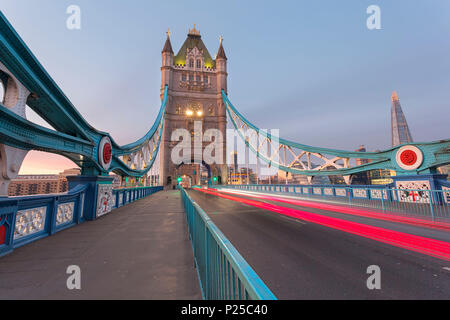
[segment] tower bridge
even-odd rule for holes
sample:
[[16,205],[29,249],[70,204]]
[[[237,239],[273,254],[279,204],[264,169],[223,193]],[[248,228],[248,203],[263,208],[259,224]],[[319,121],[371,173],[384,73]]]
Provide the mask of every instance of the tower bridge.
[[[449,298],[450,282],[433,277],[441,262],[450,260],[450,215],[448,207],[450,186],[445,176],[436,174],[436,168],[450,163],[450,139],[420,143],[409,141],[379,152],[358,152],[318,147],[287,140],[260,129],[246,118],[231,102],[227,88],[227,58],[221,37],[216,56],[212,57],[195,25],[176,54],[173,50],[169,31],[162,50],[161,81],[161,106],[149,131],[142,138],[126,145],[118,145],[110,134],[97,129],[84,118],[51,77],[5,17],[0,12],[0,78],[5,91],[0,107],[0,295],[1,299],[62,297],[75,298],[159,298],[255,299],[298,298],[338,298],[345,292],[352,297],[375,298],[358,280],[350,280],[346,270],[358,271],[360,266],[381,260],[392,279],[383,297],[424,298],[431,296]],[[393,183],[379,186],[328,185],[227,185],[227,161],[207,163],[201,156],[212,142],[225,160],[227,119],[250,152],[267,165],[292,174],[315,176],[342,175],[349,184],[351,175],[375,169],[395,170],[398,174]],[[22,197],[7,197],[8,183],[17,176],[24,158],[29,150],[51,152],[68,158],[81,167],[81,175],[69,177],[68,193]],[[89,280],[86,291],[68,292],[61,274],[66,263],[81,265]],[[111,173],[144,181],[142,186],[113,188]],[[175,159],[178,142],[177,130],[188,132],[189,153]],[[25,117],[26,104],[55,129],[48,129],[28,121]],[[181,186],[201,184],[201,165],[208,171],[208,186],[186,190]],[[36,264],[52,251],[57,258],[45,261],[41,267],[27,268],[26,260]],[[211,141],[201,139],[210,130],[220,133],[224,139]],[[159,185],[150,185],[149,170],[158,170]],[[410,289],[411,281],[402,275],[419,274],[414,280],[415,290]],[[125,279],[117,270],[141,276]],[[338,266],[333,271],[319,261]],[[343,281],[326,281],[330,275]],[[418,265],[426,265],[425,271],[416,270]],[[404,262],[400,268],[396,262],[399,258]],[[16,275],[8,275],[12,269],[18,270]],[[308,281],[296,274],[307,274]],[[157,264],[148,272],[148,264]],[[282,264],[289,272],[280,272]]]
[[[197,158],[201,159],[206,145],[202,140],[199,147],[194,146],[195,131],[201,135],[209,129],[217,129],[226,138],[226,110],[221,95],[223,90],[227,93],[227,58],[221,41],[215,60],[212,58],[208,50],[202,41],[200,32],[195,26],[190,30],[185,41],[176,55],[173,52],[169,32],[162,53],[161,82],[161,95],[163,95],[166,85],[169,89],[165,114],[165,123],[161,147],[161,167],[160,184],[165,185],[175,186],[177,182],[175,178],[179,175],[187,175],[191,177],[194,185],[200,184],[200,164],[196,164],[189,159],[176,164],[172,160],[172,152],[175,145],[172,136],[173,131],[180,128],[188,130],[192,137],[191,141],[193,152],[201,154]],[[219,173],[222,181],[227,181],[227,168],[225,163],[211,163],[207,170]],[[222,158],[226,160],[226,141],[224,138],[220,143]],[[194,130],[196,122],[200,129]]]

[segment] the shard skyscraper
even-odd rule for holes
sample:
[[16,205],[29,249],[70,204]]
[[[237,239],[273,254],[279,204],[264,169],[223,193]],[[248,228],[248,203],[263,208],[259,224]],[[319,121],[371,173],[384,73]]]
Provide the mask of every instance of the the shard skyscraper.
[[393,147],[401,144],[414,142],[413,140],[405,117],[401,107],[397,92],[394,91],[392,95],[391,120],[392,145]]

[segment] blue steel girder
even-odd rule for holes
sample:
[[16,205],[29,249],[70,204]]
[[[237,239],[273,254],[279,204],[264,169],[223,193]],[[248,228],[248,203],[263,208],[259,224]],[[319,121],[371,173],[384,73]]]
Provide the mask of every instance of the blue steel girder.
[[56,130],[73,136],[77,136],[86,139],[91,140],[93,135],[97,136],[102,134],[88,124],[53,80],[4,16],[0,10],[0,60],[6,67],[31,93],[27,101],[27,105],[49,123]]
[[[4,16],[0,10],[0,61],[13,76],[31,93],[26,101],[27,105],[31,108],[52,126],[56,131],[45,128],[20,117],[0,104],[1,127],[0,143],[27,150],[38,150],[60,154],[67,157],[83,168],[84,174],[100,174],[105,175],[112,171],[122,175],[138,177],[146,174],[153,165],[158,152],[162,134],[168,87],[166,85],[159,114],[154,124],[145,136],[133,143],[123,146],[118,145],[108,133],[97,130],[86,121],[50,76]],[[99,147],[101,140],[106,137],[111,141],[111,165],[106,169],[99,163]],[[0,71],[0,80],[5,86],[9,76]],[[127,157],[134,159],[136,154],[141,156],[139,164],[131,163]],[[126,163],[122,162],[121,157],[127,159]]]
[[88,141],[62,133],[57,132],[35,124],[21,117],[15,113],[9,110],[0,104],[0,142],[13,147],[26,150],[31,150],[31,149],[62,154],[71,154],[80,156],[90,158],[94,152],[94,147],[92,143]]
[[[164,123],[164,113],[166,104],[168,87],[166,85],[163,101],[159,115],[149,132],[142,138],[135,143],[122,147],[119,146],[107,135],[111,140],[112,144],[112,160],[111,165],[108,170],[104,170],[98,162],[98,142],[96,143],[43,127],[33,123],[21,117],[0,104],[0,142],[13,147],[26,150],[36,150],[54,153],[62,155],[70,159],[80,166],[91,168],[101,173],[106,174],[111,171],[123,175],[137,177],[145,175],[153,165],[157,155],[162,135],[162,130]],[[150,150],[151,154],[143,169],[133,169],[126,165],[119,157],[128,155],[139,150],[152,140],[155,142],[155,147]]]
[[[222,97],[229,116],[240,137],[252,152],[265,162],[286,172],[311,176],[340,175],[344,176],[375,169],[387,169],[394,170],[399,174],[417,174],[434,172],[437,167],[450,163],[450,139],[426,143],[411,143],[407,145],[417,147],[422,152],[423,158],[422,164],[414,170],[406,170],[400,167],[396,159],[399,149],[406,145],[401,145],[390,149],[378,152],[365,152],[347,151],[318,147],[314,147],[294,142],[274,136],[264,130],[261,130],[248,121],[232,104],[222,89]],[[278,149],[271,152],[281,159],[276,160],[267,153],[261,152],[261,148],[272,144],[272,141],[277,141]],[[371,162],[350,167],[351,159],[367,159]],[[311,166],[311,159],[312,155],[318,161],[323,161],[324,165]]]

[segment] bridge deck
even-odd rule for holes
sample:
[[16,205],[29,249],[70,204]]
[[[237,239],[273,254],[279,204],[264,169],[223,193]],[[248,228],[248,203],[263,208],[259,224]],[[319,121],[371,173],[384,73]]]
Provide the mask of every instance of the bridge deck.
[[[201,293],[194,264],[191,244],[189,240],[179,191],[163,191],[115,210],[108,215],[95,221],[85,223],[17,249],[10,255],[0,258],[0,299],[184,299],[201,299]],[[68,277],[66,270],[69,265],[78,265],[81,269],[81,290],[68,290],[66,284]]]

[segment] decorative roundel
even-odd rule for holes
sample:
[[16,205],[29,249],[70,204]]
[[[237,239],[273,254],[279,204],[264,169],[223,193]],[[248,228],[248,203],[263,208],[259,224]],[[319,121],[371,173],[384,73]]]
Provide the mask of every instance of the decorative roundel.
[[111,141],[108,136],[107,138],[106,136],[101,139],[99,146],[98,157],[99,161],[104,170],[108,170],[111,164],[112,156],[112,146]]
[[414,146],[409,145],[401,147],[397,152],[396,155],[396,161],[399,167],[405,170],[414,170],[420,167],[423,161],[423,154],[421,150]]

